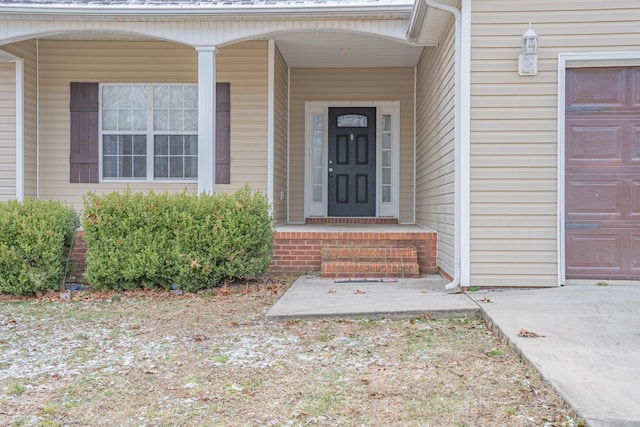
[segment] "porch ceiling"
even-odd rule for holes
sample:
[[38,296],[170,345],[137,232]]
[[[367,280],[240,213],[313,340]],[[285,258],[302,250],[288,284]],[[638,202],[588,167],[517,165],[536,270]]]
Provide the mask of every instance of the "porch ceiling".
[[339,32],[290,32],[273,36],[277,45],[285,60],[290,67],[314,68],[323,67],[327,68],[336,67],[412,67],[418,64],[423,47],[403,44],[382,38],[351,33]]

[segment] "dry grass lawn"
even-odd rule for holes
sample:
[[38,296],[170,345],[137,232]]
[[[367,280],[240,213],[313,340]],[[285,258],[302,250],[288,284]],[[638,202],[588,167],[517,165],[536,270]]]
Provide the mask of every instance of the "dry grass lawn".
[[310,321],[266,322],[263,315],[286,289],[290,280],[275,279],[271,282],[256,281],[249,285],[236,285],[196,295],[178,295],[162,292],[135,292],[123,294],[76,294],[72,301],[60,301],[58,294],[20,301],[0,300],[0,425],[33,426],[245,426],[541,426],[580,425],[576,415],[546,383],[479,319],[432,320],[425,318],[405,320]]

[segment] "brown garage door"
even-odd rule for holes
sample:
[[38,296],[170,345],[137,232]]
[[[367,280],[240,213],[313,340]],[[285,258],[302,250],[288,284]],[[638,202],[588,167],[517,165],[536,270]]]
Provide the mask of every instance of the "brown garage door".
[[589,68],[568,70],[566,77],[566,215],[565,219],[566,237],[566,278],[609,279],[635,280],[640,278],[640,68],[625,67],[621,68]]

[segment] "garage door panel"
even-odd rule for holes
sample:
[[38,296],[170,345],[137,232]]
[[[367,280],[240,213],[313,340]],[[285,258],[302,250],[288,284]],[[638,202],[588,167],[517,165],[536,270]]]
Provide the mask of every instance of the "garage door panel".
[[631,148],[630,162],[633,163],[640,164],[640,123],[631,125],[630,134],[631,132],[631,145],[630,150]]
[[567,211],[568,219],[575,219],[581,214],[596,217],[603,216],[609,219],[612,215],[618,218],[623,216],[623,206],[619,206],[622,199],[621,194],[624,190],[624,182],[620,180],[600,180],[596,181],[592,180],[572,179],[567,181],[567,188],[566,195],[569,209]]
[[631,259],[630,261],[631,265],[631,269],[635,275],[640,275],[640,233],[631,233],[630,243],[631,251],[630,249]]
[[629,91],[631,95],[631,106],[636,108],[640,108],[640,69],[634,68],[629,69],[631,90]]
[[567,162],[598,162],[602,161],[622,163],[623,151],[623,145],[619,142],[623,141],[624,125],[622,122],[616,123],[599,123],[582,119],[568,122],[567,127]]
[[567,97],[568,105],[590,105],[595,104],[599,105],[606,104],[616,106],[623,106],[625,102],[624,82],[625,78],[625,73],[623,69],[615,68],[610,68],[606,69],[593,69],[571,70],[567,70]]
[[569,230],[567,234],[567,252],[573,256],[568,261],[568,268],[576,270],[583,269],[591,272],[596,271],[604,272],[606,270],[609,274],[621,271],[621,248],[624,247],[624,238],[620,233],[604,232],[600,230]]

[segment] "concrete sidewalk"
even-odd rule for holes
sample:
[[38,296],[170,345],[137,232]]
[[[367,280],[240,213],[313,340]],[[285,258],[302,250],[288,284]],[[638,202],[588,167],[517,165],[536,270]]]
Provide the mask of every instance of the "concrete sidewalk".
[[[290,289],[267,313],[268,320],[283,320],[295,318],[406,318],[427,313],[435,317],[468,316],[482,315],[498,329],[510,342],[558,391],[590,426],[640,426],[640,286],[576,286],[531,290],[505,290],[483,291],[464,294],[444,290],[445,281],[438,276],[428,276],[418,279],[401,279],[394,283],[336,283],[313,276],[302,276]],[[540,338],[527,338],[517,335],[521,329],[539,334]]]

